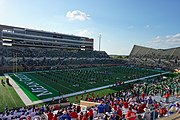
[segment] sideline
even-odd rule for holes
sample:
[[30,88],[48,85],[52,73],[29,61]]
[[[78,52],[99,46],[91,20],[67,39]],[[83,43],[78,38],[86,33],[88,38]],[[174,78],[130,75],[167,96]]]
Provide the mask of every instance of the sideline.
[[5,78],[9,78],[9,81],[10,83],[13,87],[16,92],[19,96],[26,106],[33,104],[32,103],[32,102],[29,98],[22,90],[14,81],[8,74],[4,74]]

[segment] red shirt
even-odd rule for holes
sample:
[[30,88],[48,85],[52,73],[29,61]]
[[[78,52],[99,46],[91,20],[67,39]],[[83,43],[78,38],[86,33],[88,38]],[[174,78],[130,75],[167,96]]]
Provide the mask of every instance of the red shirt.
[[168,98],[170,95],[168,92],[164,95],[164,98]]
[[71,118],[77,118],[78,116],[76,112],[71,112],[70,115]]
[[142,105],[143,110],[145,107],[146,109],[146,104],[145,103],[143,104]]
[[54,108],[54,110],[59,110],[59,106],[57,105],[55,105]]
[[154,105],[155,110],[156,109],[158,108],[158,104],[156,102]]
[[88,116],[93,116],[93,110],[91,108],[88,112]]
[[117,115],[120,117],[122,117],[122,113],[121,109],[118,109],[117,111]]
[[114,102],[112,100],[110,104],[112,106],[114,106]]
[[143,111],[144,113],[143,108],[141,104],[138,108],[138,113],[143,113]]
[[82,120],[88,120],[88,115],[85,113],[83,116]]
[[52,120],[53,118],[53,113],[49,112],[47,113],[48,119],[48,120]]
[[136,120],[136,113],[132,112],[133,111],[128,111],[126,114],[126,119],[129,120]]
[[159,109],[159,112],[160,116],[164,116],[167,112],[168,111],[164,108],[160,108],[162,109]]
[[145,94],[143,92],[142,95],[141,95],[143,99],[145,98]]
[[78,120],[82,120],[83,119],[83,115],[80,115],[78,118]]
[[113,107],[115,111],[117,110],[117,106],[115,104]]
[[128,103],[126,102],[123,103],[124,108],[128,108]]
[[53,120],[57,120],[57,116],[55,115],[53,118]]

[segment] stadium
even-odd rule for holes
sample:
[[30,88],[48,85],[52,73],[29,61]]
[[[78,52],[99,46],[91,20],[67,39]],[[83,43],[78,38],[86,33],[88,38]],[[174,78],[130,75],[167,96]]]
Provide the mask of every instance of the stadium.
[[[80,100],[84,100],[88,105],[90,102],[99,103],[108,99],[108,95],[110,100],[116,97],[121,97],[127,92],[130,97],[130,92],[139,96],[141,96],[142,91],[147,95],[158,97],[159,93],[163,96],[170,93],[179,96],[180,80],[179,72],[180,70],[180,47],[167,49],[159,49],[151,48],[135,45],[134,46],[129,56],[125,58],[116,59],[107,54],[105,51],[95,51],[93,47],[95,39],[91,38],[71,35],[53,32],[11,26],[5,25],[0,25],[0,59],[1,91],[6,91],[1,93],[0,112],[4,110],[4,108],[13,109],[14,107],[18,107],[48,104],[60,104],[59,101],[64,101],[79,104]],[[178,101],[180,98],[170,97],[168,95],[166,102],[170,102]],[[119,96],[115,96],[114,93],[119,94]],[[160,103],[160,99],[156,100]],[[127,91],[131,89],[134,91]],[[96,95],[96,100],[94,95]],[[116,103],[118,102],[116,98]]]

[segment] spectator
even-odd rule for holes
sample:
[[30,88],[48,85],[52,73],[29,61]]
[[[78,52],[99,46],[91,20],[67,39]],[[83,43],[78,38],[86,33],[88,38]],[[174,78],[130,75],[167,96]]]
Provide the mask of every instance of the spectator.
[[166,115],[167,111],[165,107],[163,107],[159,109],[159,115],[160,117],[164,117]]
[[78,115],[74,110],[74,108],[70,114],[71,120],[77,120],[78,116]]
[[53,118],[53,114],[50,110],[47,114],[48,118],[48,120],[52,120]]
[[57,120],[58,115],[56,114],[55,113],[52,120]]
[[83,112],[80,112],[80,114],[78,118],[78,120],[82,120],[83,118]]
[[63,111],[63,115],[60,116],[60,119],[63,120],[71,120],[71,118],[68,114],[67,111]]
[[151,114],[149,109],[145,108],[144,107],[145,114],[144,112],[143,119],[146,120],[151,120]]
[[126,99],[123,103],[124,108],[127,109],[128,109],[128,102],[126,102]]
[[82,120],[88,120],[88,114],[86,110],[85,113],[84,112]]
[[103,114],[105,111],[105,109],[102,101],[100,105],[98,105],[98,114],[104,115]]
[[122,119],[123,115],[122,111],[120,107],[118,107],[117,111],[117,115],[116,119],[119,119],[117,120]]
[[126,114],[126,119],[129,120],[136,120],[136,113],[132,112],[132,108],[130,106],[129,109]]
[[88,113],[89,119],[92,120],[93,120],[93,106],[89,109]]

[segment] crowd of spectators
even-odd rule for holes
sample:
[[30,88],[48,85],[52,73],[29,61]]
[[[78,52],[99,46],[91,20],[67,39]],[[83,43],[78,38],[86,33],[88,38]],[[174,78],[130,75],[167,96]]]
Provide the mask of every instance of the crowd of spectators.
[[[169,101],[169,97],[175,95],[179,96],[180,78],[176,78],[172,79],[162,78],[153,82],[146,84],[142,83],[138,83],[131,85],[131,89],[121,90],[115,93],[111,93],[104,96],[92,96],[88,95],[85,99],[86,101],[100,103],[97,105],[93,106],[86,109],[81,109],[80,105],[74,105],[70,104],[69,106],[63,107],[59,104],[48,106],[50,105],[38,106],[26,107],[18,108],[10,110],[6,107],[4,112],[0,114],[0,119],[5,119],[9,120],[14,118],[22,120],[23,119],[29,119],[27,120],[35,119],[39,120],[43,118],[47,118],[49,120],[137,120],[135,119],[142,120],[152,120],[163,117],[171,115],[175,113],[180,113],[180,103],[176,101]],[[161,97],[158,101],[157,96]]]
[[12,66],[16,64],[19,66],[24,65],[32,67],[37,66],[51,66],[75,64],[79,65],[84,64],[98,64],[102,62],[107,60],[110,58],[106,52],[104,51],[78,51],[72,50],[74,51],[60,49],[40,48],[36,48],[12,47],[0,46],[0,66]]
[[33,58],[48,57],[55,58],[53,57],[68,58],[70,57],[75,58],[109,58],[109,57],[105,51],[94,51],[72,50],[59,49],[45,48],[37,48],[21,47],[12,47],[0,46],[0,56],[9,57],[13,57],[17,55],[17,57],[29,57]]
[[[34,48],[12,47],[0,46],[0,66],[3,68],[0,71],[2,74],[4,70],[5,72],[6,71],[6,67],[12,67],[12,69],[17,66],[17,71],[27,71],[40,70],[44,70],[57,69],[62,67],[63,66],[67,66],[67,68],[70,64],[72,67],[73,65],[81,67],[84,66],[98,66],[110,64],[126,65],[128,64],[126,60],[112,59],[109,57],[105,51],[72,51],[59,49],[39,48]],[[8,69],[8,72],[10,72],[10,69]]]
[[[137,118],[140,119],[150,120],[154,118],[158,119],[157,118],[166,116],[177,112],[179,113],[180,111],[180,106],[178,102],[172,102],[172,100],[170,104],[169,99],[170,95],[175,95],[179,96],[180,84],[180,79],[178,78],[176,79],[161,79],[155,82],[147,84],[134,84],[133,88],[132,88],[128,90],[122,90],[114,94],[109,94],[103,97],[99,98],[100,97],[92,98],[86,98],[87,101],[92,102],[100,102],[102,107],[104,108],[104,112],[107,117],[106,113],[107,114],[112,113],[109,117],[113,117],[112,116],[115,111],[115,115],[113,119],[119,119],[119,115],[121,119],[134,120]],[[161,98],[158,100],[155,99],[158,98],[154,96],[158,96]],[[103,118],[103,116],[100,117]]]

